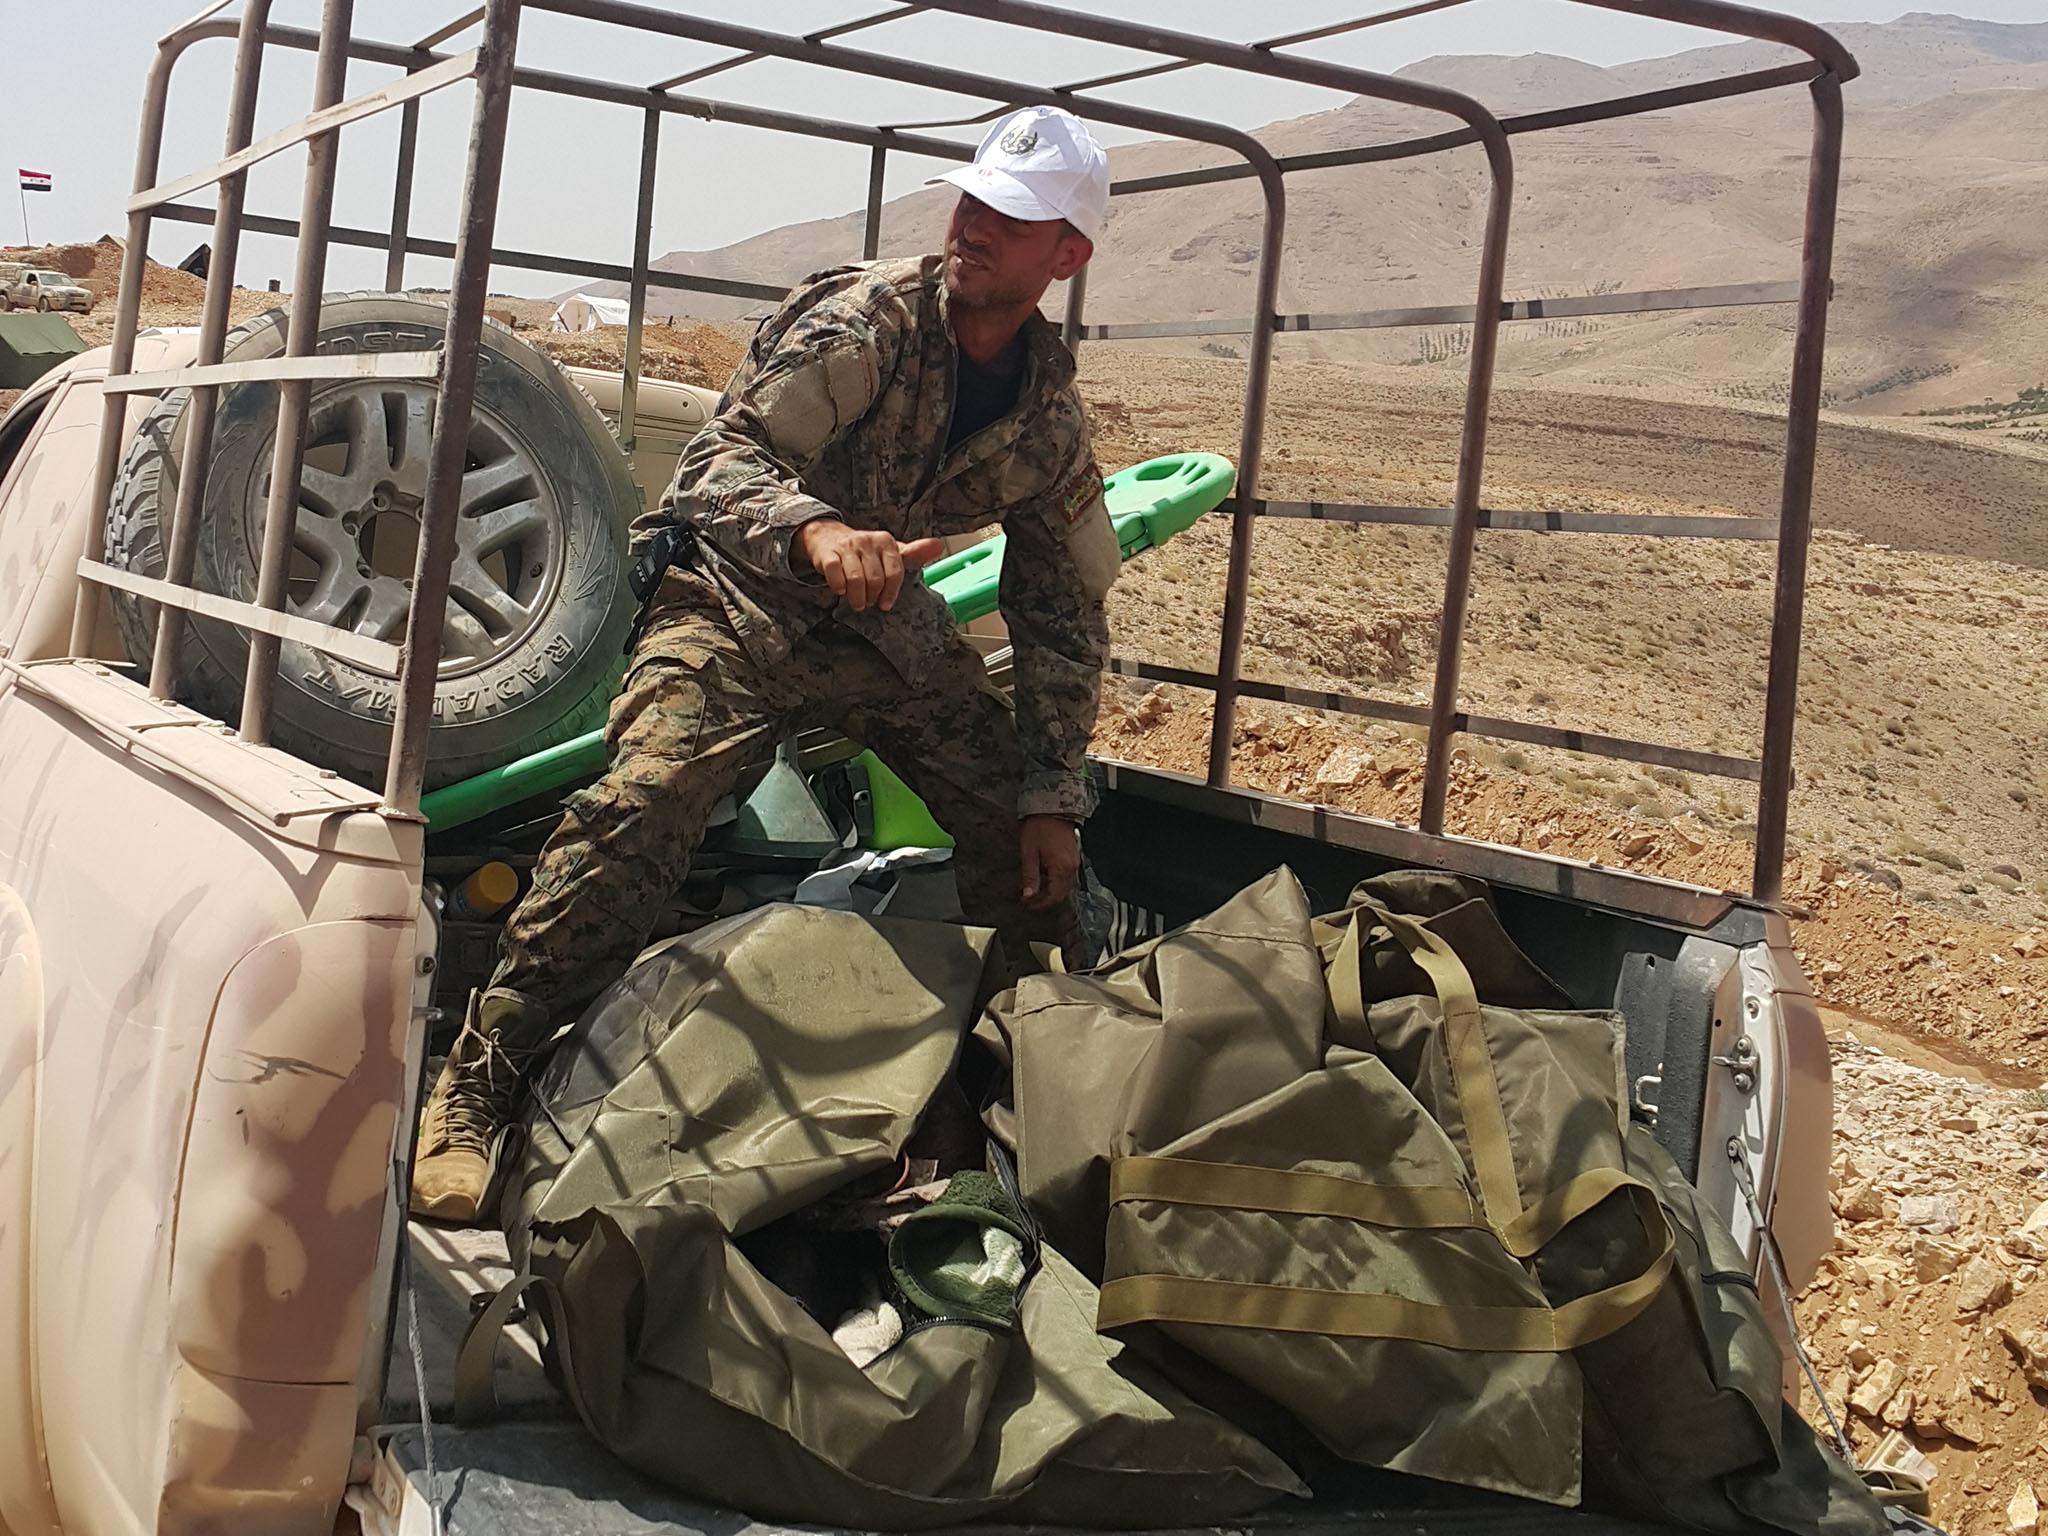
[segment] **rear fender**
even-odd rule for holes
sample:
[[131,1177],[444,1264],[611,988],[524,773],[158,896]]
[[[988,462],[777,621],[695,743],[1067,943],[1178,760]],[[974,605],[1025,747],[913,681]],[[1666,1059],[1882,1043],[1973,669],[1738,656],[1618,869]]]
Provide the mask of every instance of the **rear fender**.
[[0,1526],[17,1536],[56,1528],[71,1536],[181,1529],[325,1533],[346,1481],[399,1102],[419,894],[419,825],[352,809],[375,798],[274,751],[244,745],[97,666],[62,662],[0,666],[0,1083]]

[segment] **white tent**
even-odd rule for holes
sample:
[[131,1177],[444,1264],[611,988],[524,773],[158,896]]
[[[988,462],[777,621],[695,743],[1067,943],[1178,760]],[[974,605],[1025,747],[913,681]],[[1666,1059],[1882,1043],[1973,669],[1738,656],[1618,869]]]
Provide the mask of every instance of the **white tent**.
[[584,293],[571,296],[559,305],[552,318],[551,328],[556,331],[575,332],[593,330],[605,325],[622,326],[628,324],[629,308],[626,300]]

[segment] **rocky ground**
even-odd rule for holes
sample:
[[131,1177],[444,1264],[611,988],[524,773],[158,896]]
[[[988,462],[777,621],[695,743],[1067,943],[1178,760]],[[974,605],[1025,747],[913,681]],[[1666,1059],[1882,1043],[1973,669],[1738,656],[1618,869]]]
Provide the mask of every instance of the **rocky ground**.
[[[1936,1467],[1936,1518],[1957,1532],[2031,1531],[2039,1520],[2038,1496],[2048,1495],[2048,1445],[2044,1445],[2041,1394],[2048,1386],[2048,1205],[2041,1179],[2048,1168],[2048,1097],[2038,1089],[2013,1089],[1898,1060],[1851,1027],[1835,1041],[1837,1246],[1797,1308],[1827,1395],[1859,1455],[1868,1459],[1892,1431],[1925,1453]],[[1810,1390],[1803,1407],[1818,1423]]]

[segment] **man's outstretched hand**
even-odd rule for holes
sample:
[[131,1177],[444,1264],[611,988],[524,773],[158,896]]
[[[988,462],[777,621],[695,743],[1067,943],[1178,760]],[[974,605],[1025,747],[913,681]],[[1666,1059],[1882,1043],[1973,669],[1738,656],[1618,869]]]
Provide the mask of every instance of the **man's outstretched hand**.
[[1079,828],[1072,822],[1054,815],[1035,815],[1022,818],[1019,825],[1022,870],[1021,903],[1028,910],[1047,910],[1071,897],[1080,867]]
[[833,519],[816,519],[800,526],[793,541],[798,555],[856,612],[873,605],[885,611],[892,610],[908,573],[917,571],[946,553],[943,540],[933,537],[902,544],[887,532],[856,530]]

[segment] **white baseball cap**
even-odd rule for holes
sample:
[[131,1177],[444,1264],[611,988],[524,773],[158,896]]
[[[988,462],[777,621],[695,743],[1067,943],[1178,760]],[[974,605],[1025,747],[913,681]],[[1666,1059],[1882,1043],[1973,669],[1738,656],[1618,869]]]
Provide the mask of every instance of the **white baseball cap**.
[[1021,109],[998,121],[981,141],[973,162],[930,179],[926,184],[950,183],[1005,215],[1033,221],[1064,218],[1091,241],[1097,237],[1107,217],[1110,182],[1106,153],[1079,118],[1060,108],[1042,105]]

